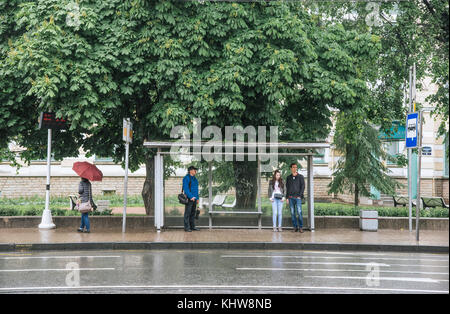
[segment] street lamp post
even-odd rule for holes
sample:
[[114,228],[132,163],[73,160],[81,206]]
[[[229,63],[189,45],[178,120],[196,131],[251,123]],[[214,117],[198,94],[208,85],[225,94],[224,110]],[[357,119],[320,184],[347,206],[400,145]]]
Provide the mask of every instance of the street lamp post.
[[49,208],[50,196],[50,180],[51,158],[51,147],[52,133],[52,129],[48,127],[48,136],[47,159],[47,170],[46,187],[46,191],[45,208],[42,215],[42,219],[40,225],[39,223],[39,228],[42,229],[51,229],[56,228],[55,224],[53,223],[52,218],[51,212]]

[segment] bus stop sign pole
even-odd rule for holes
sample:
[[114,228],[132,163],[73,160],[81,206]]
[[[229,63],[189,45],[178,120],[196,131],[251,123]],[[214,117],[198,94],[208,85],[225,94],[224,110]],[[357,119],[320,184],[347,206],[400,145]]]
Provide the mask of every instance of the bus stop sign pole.
[[45,208],[43,212],[41,222],[39,225],[39,229],[50,229],[57,228],[53,222],[49,202],[50,204],[50,192],[51,152],[52,133],[52,129],[58,130],[59,129],[65,129],[67,126],[66,120],[62,118],[57,118],[55,112],[41,112],[39,119],[39,129],[48,129],[47,137],[48,141],[47,152],[47,166],[46,187],[46,191]]

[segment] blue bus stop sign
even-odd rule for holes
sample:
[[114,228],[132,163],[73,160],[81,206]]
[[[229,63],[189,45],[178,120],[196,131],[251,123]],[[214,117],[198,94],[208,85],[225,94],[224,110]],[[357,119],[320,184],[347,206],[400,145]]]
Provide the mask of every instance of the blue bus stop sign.
[[407,115],[406,128],[406,147],[409,148],[413,148],[417,147],[418,127],[418,114],[417,112],[415,113],[411,113]]

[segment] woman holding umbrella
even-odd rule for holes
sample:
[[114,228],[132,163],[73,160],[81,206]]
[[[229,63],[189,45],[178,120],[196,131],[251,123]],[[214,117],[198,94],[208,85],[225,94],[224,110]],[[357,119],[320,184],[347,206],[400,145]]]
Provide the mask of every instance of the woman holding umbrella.
[[[78,228],[77,232],[83,232],[90,233],[90,228],[89,213],[92,208],[94,211],[97,207],[92,198],[92,188],[91,184],[89,180],[85,178],[81,178],[79,185],[79,192],[81,202],[80,206],[81,218],[81,224],[80,228]],[[87,203],[91,206],[87,206],[83,210],[81,204]]]
[[95,181],[101,181],[103,174],[96,166],[86,162],[76,162],[72,168],[81,178],[79,186],[78,192],[80,196],[81,204],[79,205],[79,209],[81,213],[81,226],[76,230],[79,232],[84,232],[89,233],[90,231],[89,212],[93,209],[94,211],[97,207],[92,198],[92,188],[90,180]]

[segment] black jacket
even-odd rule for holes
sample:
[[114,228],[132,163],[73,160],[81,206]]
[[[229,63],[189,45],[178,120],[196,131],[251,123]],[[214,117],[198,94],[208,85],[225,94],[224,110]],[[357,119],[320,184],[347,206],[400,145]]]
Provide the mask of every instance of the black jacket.
[[302,176],[299,172],[295,178],[291,173],[286,179],[286,198],[293,197],[297,197],[304,198],[305,183],[303,175]]

